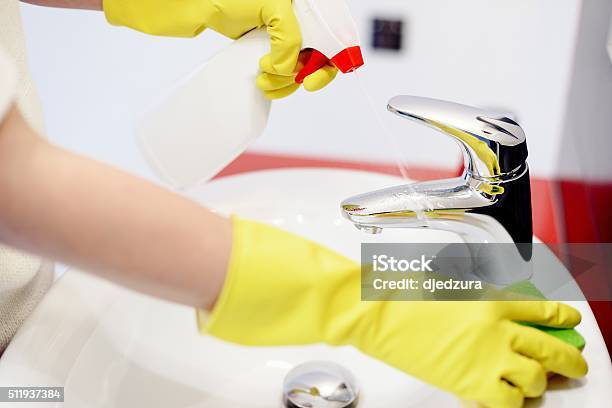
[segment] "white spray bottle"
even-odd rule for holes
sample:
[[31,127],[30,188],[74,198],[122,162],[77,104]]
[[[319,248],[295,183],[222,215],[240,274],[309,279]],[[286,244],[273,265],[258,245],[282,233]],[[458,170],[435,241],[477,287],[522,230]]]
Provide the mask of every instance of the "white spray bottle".
[[[259,59],[269,51],[269,36],[264,28],[248,33],[217,54],[174,88],[162,102],[153,108],[137,126],[136,133],[145,156],[160,178],[175,188],[183,189],[209,179],[243,152],[266,129],[271,103],[255,85],[259,67]],[[345,0],[293,0],[294,10],[300,24],[303,40],[303,52],[307,52],[307,61],[296,77],[296,82],[301,83],[304,77],[331,62],[343,73],[351,72],[363,64],[357,32]]]

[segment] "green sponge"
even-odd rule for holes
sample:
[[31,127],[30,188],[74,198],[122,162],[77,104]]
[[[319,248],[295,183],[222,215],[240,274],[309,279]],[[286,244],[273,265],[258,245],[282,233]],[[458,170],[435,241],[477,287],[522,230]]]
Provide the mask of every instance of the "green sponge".
[[[581,334],[574,329],[566,329],[554,328],[527,323],[520,323],[524,325],[536,328],[553,336],[569,344],[574,346],[580,350],[583,350],[586,344],[585,340]],[[503,289],[506,291],[522,295],[524,295],[540,299],[546,299],[544,295],[529,281],[520,281]]]

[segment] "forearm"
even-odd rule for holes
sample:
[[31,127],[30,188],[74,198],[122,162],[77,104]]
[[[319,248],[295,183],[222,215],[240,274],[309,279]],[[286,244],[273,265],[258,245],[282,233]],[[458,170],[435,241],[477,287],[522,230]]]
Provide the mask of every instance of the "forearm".
[[25,124],[15,108],[0,129],[0,241],[39,254],[70,264],[139,290],[174,301],[200,307],[211,306],[223,283],[231,246],[231,222],[210,212],[193,202],[147,182],[100,163],[70,153],[42,141]]
[[38,5],[50,7],[59,7],[64,8],[83,9],[98,10],[102,10],[102,0],[20,0],[23,2]]

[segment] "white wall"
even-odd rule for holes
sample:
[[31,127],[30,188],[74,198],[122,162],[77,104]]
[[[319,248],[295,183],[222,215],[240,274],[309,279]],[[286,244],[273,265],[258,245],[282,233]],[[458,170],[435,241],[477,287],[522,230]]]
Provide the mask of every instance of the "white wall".
[[[560,148],[573,78],[582,2],[587,0],[439,0],[419,1],[385,0],[350,0],[350,5],[361,30],[367,64],[359,73],[359,77],[378,112],[393,134],[400,139],[402,159],[414,165],[455,168],[459,153],[452,142],[433,132],[393,116],[385,111],[386,101],[396,94],[414,94],[457,101],[514,113],[526,131],[530,149],[530,164],[535,175],[550,176],[557,173]],[[194,40],[153,38],[124,29],[109,27],[99,13],[52,10],[24,5],[23,10],[34,75],[44,101],[50,136],[60,144],[140,173],[148,173],[131,134],[134,119],[155,95],[212,54],[228,41],[209,31]],[[347,74],[319,94],[302,93],[286,100],[276,102],[266,134],[255,144],[255,150],[391,162],[394,154],[355,76]],[[374,16],[401,16],[407,20],[407,47],[401,55],[369,50],[369,19]],[[595,12],[605,12],[610,0],[596,0]]]
[[612,62],[612,14],[610,17],[610,25],[608,33],[608,53],[611,60]]
[[569,89],[564,117],[562,134],[557,144],[558,148],[556,174],[562,177],[592,181],[612,182],[612,161],[610,157],[612,150],[612,61],[606,49],[608,26],[612,12],[612,0],[589,0],[584,2],[580,16],[580,23],[576,38],[576,44]]

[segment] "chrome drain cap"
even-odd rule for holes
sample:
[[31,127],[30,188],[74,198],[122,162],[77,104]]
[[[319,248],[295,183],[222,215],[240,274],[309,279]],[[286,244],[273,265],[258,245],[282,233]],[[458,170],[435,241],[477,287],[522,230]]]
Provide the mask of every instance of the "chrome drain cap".
[[283,402],[285,407],[290,408],[352,408],[357,406],[359,391],[355,378],[348,370],[338,364],[326,361],[312,361],[295,366],[286,376],[283,387]]

